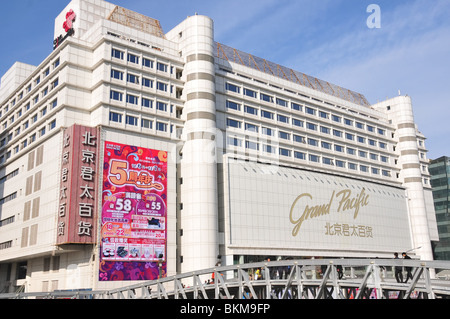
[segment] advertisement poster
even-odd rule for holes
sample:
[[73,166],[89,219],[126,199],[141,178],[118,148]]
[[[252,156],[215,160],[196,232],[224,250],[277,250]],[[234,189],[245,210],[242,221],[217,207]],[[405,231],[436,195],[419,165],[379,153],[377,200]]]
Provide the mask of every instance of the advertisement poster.
[[106,141],[104,149],[101,236],[99,280],[106,281],[151,280],[166,276],[166,260],[167,182],[167,152],[120,144]]

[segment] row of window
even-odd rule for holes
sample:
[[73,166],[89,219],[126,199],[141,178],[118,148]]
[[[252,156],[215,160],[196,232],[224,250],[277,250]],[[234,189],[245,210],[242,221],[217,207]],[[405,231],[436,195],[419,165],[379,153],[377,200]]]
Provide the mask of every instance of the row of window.
[[[13,138],[17,136],[22,132],[29,128],[29,126],[37,122],[39,117],[44,117],[47,113],[55,108],[58,104],[57,99],[53,99],[48,105],[46,105],[40,110],[34,114],[28,119],[23,121],[20,126],[17,126],[14,131],[9,133],[8,136],[0,140],[0,148],[8,144]],[[17,111],[17,120],[22,116],[22,110]],[[30,105],[26,104],[24,111],[26,112],[30,109]],[[6,126],[3,128],[6,129]]]
[[[0,119],[2,116],[2,114],[6,114],[11,106],[11,108],[13,107],[24,98],[27,94],[31,92],[33,88],[38,86],[41,82],[43,80],[48,77],[53,70],[57,68],[60,64],[60,59],[56,58],[54,62],[49,66],[48,66],[39,74],[27,85],[26,84],[25,89],[17,93],[17,95],[3,107],[0,110]],[[36,94],[32,99],[34,104],[38,103],[40,98],[44,97],[54,88],[58,85],[58,77],[50,83],[50,85],[42,89],[40,93]]]
[[[370,173],[374,175],[380,175],[390,177],[391,173],[389,170],[381,169],[380,168],[352,162],[335,159],[330,157],[317,155],[299,151],[294,151],[283,147],[276,147],[272,145],[262,144],[262,151],[269,154],[276,154],[278,148],[278,154],[281,156],[303,160],[308,160],[313,163],[322,163],[326,165],[335,166],[341,168],[347,168],[354,171],[358,170],[364,173]],[[241,147],[244,145],[244,140],[238,138],[227,136],[227,145]],[[260,151],[260,143],[253,141],[245,140],[245,149],[256,151]]]
[[47,131],[50,131],[56,127],[56,119],[54,119],[47,125],[42,126],[37,132],[32,134],[13,147],[13,149],[8,151],[0,156],[0,164],[2,164],[12,156],[12,155],[17,153],[35,141],[36,141],[37,137],[41,137],[45,135]]
[[[377,128],[373,125],[364,123],[360,121],[347,118],[346,117],[319,110],[314,107],[303,102],[294,102],[267,94],[229,83],[226,83],[226,90],[233,93],[241,94],[241,89],[244,96],[258,99],[258,94],[260,100],[266,102],[273,103],[281,107],[290,108],[295,111],[303,112],[310,115],[319,117],[325,120],[330,120],[333,122],[344,124],[350,127],[365,130],[371,133],[376,133],[383,136],[386,136],[386,130],[382,128]],[[246,112],[257,116],[257,109],[249,106],[244,106]],[[235,109],[240,108],[240,104],[235,102]],[[267,117],[262,113],[267,111],[261,110],[261,117]]]
[[[387,143],[373,139],[374,138],[367,137],[344,131],[340,129],[333,128],[318,124],[283,115],[261,109],[260,110],[250,106],[244,106],[244,112],[255,115],[260,111],[262,119],[263,118],[274,120],[276,118],[277,121],[284,124],[290,124],[295,127],[301,128],[305,128],[309,130],[331,135],[340,138],[345,138],[346,140],[356,142],[374,147],[378,147],[382,149],[387,149]],[[227,100],[226,105],[228,109],[236,110],[240,110],[240,105],[234,102],[228,101]],[[227,125],[232,127],[241,128],[242,126],[242,121],[232,120]],[[250,126],[255,127],[257,133],[258,126],[245,122],[245,129]]]
[[[276,137],[281,141],[301,143],[316,147],[321,147],[327,150],[333,150],[337,152],[346,153],[349,155],[357,155],[362,158],[369,158],[372,160],[380,160],[386,163],[390,160],[388,157],[383,155],[379,155],[366,150],[359,149],[359,150],[354,147],[345,146],[337,143],[333,143],[315,138],[301,135],[299,134],[287,132],[278,129],[278,135],[276,136],[276,130],[272,128],[261,126],[254,124],[237,120],[231,118],[227,118],[227,128],[237,128],[239,129],[244,128],[245,131],[257,133],[261,132],[263,136],[267,136],[269,138]],[[379,142],[380,148],[385,149],[387,147],[385,143]],[[372,146],[376,146],[376,140],[368,144]],[[362,141],[359,141],[363,144],[366,144]]]
[[[114,58],[122,60],[125,60],[125,55],[126,57],[126,61],[130,63],[133,63],[137,65],[141,65],[148,68],[153,68],[154,66],[154,61],[151,59],[144,57],[139,56],[139,55],[128,52],[123,51],[112,47],[111,56]],[[169,65],[161,62],[157,62],[156,65],[156,70],[167,73],[169,70]],[[173,71],[173,67],[170,67],[170,72],[172,75]]]
[[[110,111],[109,116],[109,121],[116,123],[124,123],[128,125],[135,126],[139,126],[139,117],[134,116],[130,115],[124,115],[120,113],[116,112]],[[156,122],[155,127],[156,130],[162,132],[168,132],[168,128],[170,128],[170,133],[174,132],[173,131],[173,126],[171,123],[170,127],[167,123],[156,120],[152,120],[144,118],[140,118],[140,124],[142,128],[153,129],[153,122]],[[125,118],[125,122],[123,122],[124,120]]]
[[[147,108],[152,109],[154,104],[156,110],[161,111],[172,113],[174,112],[174,105],[170,104],[170,108],[168,103],[163,102],[156,100],[156,103],[153,99],[141,97],[131,94],[125,94],[121,92],[112,90],[110,92],[110,99],[115,101],[122,102],[123,100],[123,96],[125,95],[126,103],[138,106],[146,107]],[[139,105],[139,98],[142,101]]]

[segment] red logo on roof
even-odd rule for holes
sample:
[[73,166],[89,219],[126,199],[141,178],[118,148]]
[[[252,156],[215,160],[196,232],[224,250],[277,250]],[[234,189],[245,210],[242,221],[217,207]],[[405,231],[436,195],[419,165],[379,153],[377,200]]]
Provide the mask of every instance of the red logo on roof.
[[66,15],[66,20],[63,24],[63,27],[67,33],[70,29],[74,28],[73,27],[73,22],[75,22],[76,16],[76,14],[72,11],[74,10],[70,10]]

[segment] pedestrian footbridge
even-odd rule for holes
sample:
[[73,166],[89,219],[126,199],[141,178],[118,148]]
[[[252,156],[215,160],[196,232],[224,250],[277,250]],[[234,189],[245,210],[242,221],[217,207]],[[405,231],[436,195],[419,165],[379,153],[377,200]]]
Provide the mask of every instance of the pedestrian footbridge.
[[[305,259],[255,263],[219,267],[187,273],[107,291],[86,291],[22,293],[1,294],[0,299],[34,299],[38,298],[55,299],[63,298],[86,299],[364,299],[450,299],[450,279],[443,274],[450,273],[450,262],[438,261],[366,259]],[[407,270],[410,270],[411,277],[405,282],[397,282],[394,273],[395,267],[402,267],[403,279],[407,279]]]

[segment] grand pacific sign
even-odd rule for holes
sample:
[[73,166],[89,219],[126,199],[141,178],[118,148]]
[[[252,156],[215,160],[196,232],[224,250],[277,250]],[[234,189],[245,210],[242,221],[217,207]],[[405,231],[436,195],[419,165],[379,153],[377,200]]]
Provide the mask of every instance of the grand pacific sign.
[[[308,193],[303,193],[296,198],[291,207],[289,218],[291,223],[295,225],[292,231],[292,236],[297,236],[304,222],[323,216],[335,213],[353,213],[353,219],[357,218],[361,208],[367,206],[369,203],[369,195],[365,193],[365,189],[363,187],[362,191],[355,196],[350,189],[345,189],[337,193],[334,190],[329,201],[324,203],[315,203],[312,195]],[[303,211],[300,217],[294,215],[297,207],[300,207],[300,211]]]

